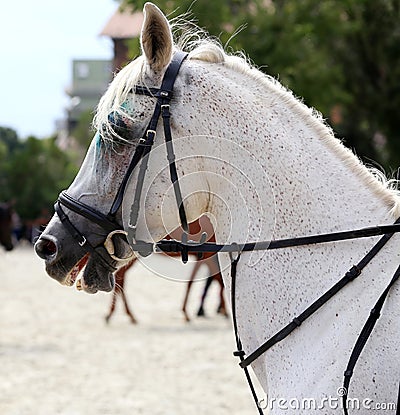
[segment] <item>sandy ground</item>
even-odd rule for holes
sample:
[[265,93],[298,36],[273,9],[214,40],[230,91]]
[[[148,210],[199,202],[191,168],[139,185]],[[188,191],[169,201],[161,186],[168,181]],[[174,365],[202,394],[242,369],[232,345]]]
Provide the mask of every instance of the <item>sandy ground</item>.
[[[148,414],[223,415],[227,414],[254,415],[256,411],[242,372],[232,354],[234,343],[230,320],[216,314],[217,300],[217,285],[211,288],[206,306],[208,317],[185,324],[180,309],[186,284],[168,280],[157,276],[141,264],[137,264],[128,271],[126,290],[130,304],[140,324],[132,326],[120,306],[108,326],[103,322],[112,296],[104,293],[90,295],[60,285],[45,274],[43,263],[34,253],[30,246],[20,246],[10,253],[0,252],[0,415],[117,415]],[[185,272],[190,273],[190,264],[183,270],[176,260],[159,258],[151,258],[158,266],[174,274]],[[203,282],[195,284],[190,300],[192,316],[198,305]],[[205,276],[206,269],[200,268]]]

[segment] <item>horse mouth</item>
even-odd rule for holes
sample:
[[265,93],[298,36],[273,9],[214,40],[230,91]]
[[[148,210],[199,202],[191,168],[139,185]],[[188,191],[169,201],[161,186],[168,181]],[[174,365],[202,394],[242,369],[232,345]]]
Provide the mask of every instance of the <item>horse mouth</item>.
[[85,291],[87,293],[93,294],[101,291],[110,292],[114,287],[114,278],[112,273],[104,269],[93,259],[89,253],[87,253],[75,263],[67,274],[62,282],[60,281],[63,285],[71,287],[75,285],[76,289]]
[[72,268],[68,273],[65,278],[64,285],[70,286],[74,285],[80,272],[84,269],[89,259],[89,254],[87,254],[81,258]]

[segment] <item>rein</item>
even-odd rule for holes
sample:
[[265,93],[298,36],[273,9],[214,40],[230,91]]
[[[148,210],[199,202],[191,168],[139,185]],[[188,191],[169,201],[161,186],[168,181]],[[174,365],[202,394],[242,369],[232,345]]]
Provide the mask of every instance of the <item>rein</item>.
[[[70,196],[65,191],[61,193],[55,205],[55,210],[61,221],[71,235],[84,250],[94,255],[111,272],[115,271],[118,261],[125,261],[132,257],[135,251],[145,257],[153,252],[180,253],[183,261],[187,261],[189,253],[211,253],[228,252],[231,260],[231,277],[232,281],[231,298],[233,325],[237,349],[233,354],[241,359],[239,365],[243,368],[259,413],[263,414],[247,367],[265,352],[288,336],[343,288],[360,275],[362,271],[386,244],[395,233],[400,232],[400,218],[393,224],[347,231],[285,239],[243,243],[219,244],[206,242],[204,237],[198,242],[188,240],[188,225],[178,178],[173,147],[170,120],[170,102],[172,98],[174,84],[180,68],[188,54],[177,51],[166,70],[160,88],[150,88],[143,86],[135,86],[130,92],[151,97],[157,99],[154,111],[149,123],[136,149],[126,173],[117,192],[108,214],[106,215]],[[237,267],[242,252],[258,250],[271,250],[369,237],[382,236],[379,240],[358,264],[352,266],[348,272],[332,287],[278,332],[246,357],[239,335],[236,316],[236,289]],[[172,240],[162,240],[156,243],[142,241],[135,239],[140,206],[140,201],[150,152],[155,139],[158,122],[162,117],[171,180],[173,185],[181,225],[184,230],[182,241]],[[390,282],[376,303],[356,342],[344,375],[344,385],[343,406],[344,414],[348,415],[347,404],[348,389],[355,365],[378,319],[388,293],[400,276],[400,265]],[[62,206],[73,212],[82,216],[100,226],[108,233],[104,238],[103,244],[93,246],[85,235],[73,225]],[[125,191],[131,175],[140,162],[138,179],[130,214],[129,229],[127,233],[115,218],[121,207]],[[120,258],[115,253],[114,238],[118,236],[131,246],[131,257]],[[396,415],[400,415],[400,408],[398,404]]]
[[[356,279],[370,262],[375,257],[391,238],[395,232],[399,232],[400,218],[394,224],[387,227],[387,234],[382,228],[384,227],[367,228],[367,233],[375,231],[378,232],[383,231],[384,235],[379,240],[358,264],[352,266],[340,280],[283,328],[246,357],[241,343],[236,321],[236,295],[235,291],[236,283],[237,265],[240,258],[240,252],[235,259],[231,257],[231,277],[232,281],[231,296],[234,324],[234,328],[237,350],[233,355],[240,358],[239,366],[244,369],[245,375],[258,410],[261,415],[263,414],[247,367],[272,347],[286,338],[297,328],[317,311],[350,282]],[[347,400],[350,383],[353,374],[353,370],[367,341],[370,336],[375,325],[380,316],[380,312],[391,288],[400,276],[400,265],[388,285],[373,308],[368,319],[358,337],[352,352],[346,369],[344,375],[342,402],[344,414],[348,415]],[[306,237],[309,244],[313,240],[323,239],[330,235],[319,235],[312,237]],[[294,246],[299,246],[297,239],[293,239],[294,244],[290,246],[290,240],[284,240],[285,247]],[[364,230],[345,232],[345,236],[351,236],[355,232],[362,235]],[[400,415],[400,408],[398,404],[396,414]],[[283,247],[276,241],[279,249]],[[400,403],[400,388],[399,390],[398,400]],[[375,236],[380,233],[374,233]],[[346,239],[354,239],[348,237]],[[362,237],[367,235],[357,236]]]

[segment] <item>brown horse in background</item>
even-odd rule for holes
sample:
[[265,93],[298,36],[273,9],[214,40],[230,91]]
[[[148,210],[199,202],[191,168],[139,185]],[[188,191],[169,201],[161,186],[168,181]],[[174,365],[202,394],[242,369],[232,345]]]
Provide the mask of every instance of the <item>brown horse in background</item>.
[[[197,313],[198,316],[204,316],[204,302],[209,288],[213,280],[217,281],[220,287],[219,295],[220,301],[217,312],[223,315],[227,316],[224,295],[224,288],[218,257],[215,253],[204,253],[201,258],[196,256],[196,261],[188,282],[183,304],[182,309],[186,321],[189,322],[190,318],[187,311],[187,304],[190,291],[196,275],[201,265],[204,264],[208,267],[210,276],[206,280],[206,282],[202,296],[200,306]],[[119,295],[124,303],[125,310],[130,319],[133,324],[138,323],[129,307],[124,289],[126,272],[133,266],[137,259],[134,260],[120,269],[114,274],[115,278],[115,287],[109,312],[105,318],[108,323],[115,310],[116,303]],[[190,239],[196,240],[200,240],[201,234],[206,231],[207,237],[207,241],[212,242],[216,241],[213,227],[209,219],[205,215],[198,220],[189,225],[189,231]],[[179,239],[184,231],[179,227],[169,235],[166,239]],[[179,253],[169,253],[168,256],[179,256]],[[164,253],[160,255],[168,255]]]
[[7,251],[11,251],[13,249],[12,234],[12,208],[9,204],[1,203],[0,206],[0,243]]

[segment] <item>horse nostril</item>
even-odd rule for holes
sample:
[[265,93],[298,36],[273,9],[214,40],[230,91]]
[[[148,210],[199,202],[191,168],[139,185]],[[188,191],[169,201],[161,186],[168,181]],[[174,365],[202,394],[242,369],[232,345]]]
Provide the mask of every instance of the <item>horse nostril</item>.
[[36,242],[35,246],[35,250],[38,256],[44,260],[48,260],[56,257],[57,253],[57,245],[52,241],[48,239],[42,238],[41,238]]

